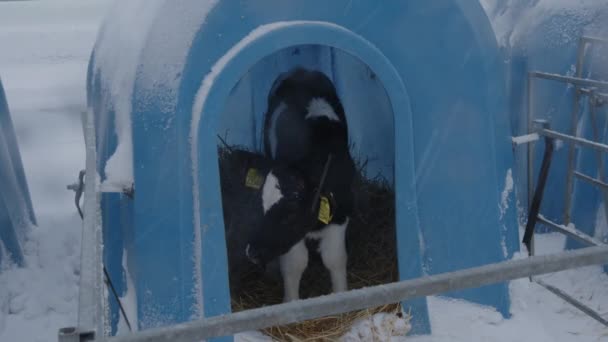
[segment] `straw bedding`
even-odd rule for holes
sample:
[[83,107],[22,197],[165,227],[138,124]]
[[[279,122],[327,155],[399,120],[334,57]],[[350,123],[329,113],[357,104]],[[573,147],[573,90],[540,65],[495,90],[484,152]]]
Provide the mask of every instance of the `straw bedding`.
[[[225,145],[219,148],[219,155],[222,197],[228,250],[230,283],[232,300],[232,308],[234,312],[282,302],[282,283],[277,263],[268,265],[265,270],[256,267],[247,261],[244,254],[247,232],[262,215],[258,190],[244,185],[250,168],[257,169],[259,174],[264,174],[272,167],[268,160],[258,155],[233,146]],[[390,184],[380,175],[371,180],[363,173],[365,163],[358,163],[360,167],[354,189],[356,206],[347,231],[347,247],[349,252],[348,267],[349,288],[354,289],[398,281],[396,249],[394,192]],[[342,314],[264,330],[266,334],[280,341],[332,341],[337,339],[349,330],[354,322],[380,312],[401,314],[400,303],[381,307]],[[317,253],[311,253],[308,267],[303,276],[301,283],[300,297],[307,298],[331,293],[331,283],[328,272],[324,267]]]

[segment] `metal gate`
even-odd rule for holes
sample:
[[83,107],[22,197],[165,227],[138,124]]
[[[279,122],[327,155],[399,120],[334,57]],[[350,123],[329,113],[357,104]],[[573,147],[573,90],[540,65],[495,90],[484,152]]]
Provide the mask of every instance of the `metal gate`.
[[[592,79],[582,78],[584,61],[586,52],[591,45],[596,44],[608,45],[608,40],[589,37],[582,37],[579,42],[575,72],[575,76],[569,76],[533,71],[528,74],[527,114],[529,134],[525,136],[519,137],[513,139],[515,145],[528,144],[527,176],[528,180],[528,201],[529,205],[527,225],[523,241],[527,247],[530,257],[535,254],[533,234],[537,221],[555,231],[566,235],[587,246],[607,246],[605,243],[577,229],[570,226],[572,219],[572,198],[575,177],[599,188],[603,196],[604,210],[608,218],[608,185],[606,181],[604,162],[604,153],[608,153],[608,145],[599,142],[600,138],[599,130],[597,126],[597,109],[608,104],[608,82]],[[535,79],[542,79],[569,84],[575,87],[570,129],[568,134],[561,133],[551,129],[548,121],[535,119],[534,111]],[[540,207],[553,153],[555,140],[561,140],[568,143],[568,152],[565,197],[563,217],[563,224],[553,222],[540,213]],[[583,173],[576,170],[577,146],[595,149],[599,179]],[[608,320],[584,304],[559,289],[540,280],[531,278],[530,279],[579,309],[602,324],[608,326]],[[581,114],[580,105],[584,98],[588,100],[590,121],[592,128],[593,141],[579,137],[577,126]],[[534,147],[531,142],[537,141],[540,137],[544,137],[545,145],[545,151],[541,165],[536,188],[534,181]]]

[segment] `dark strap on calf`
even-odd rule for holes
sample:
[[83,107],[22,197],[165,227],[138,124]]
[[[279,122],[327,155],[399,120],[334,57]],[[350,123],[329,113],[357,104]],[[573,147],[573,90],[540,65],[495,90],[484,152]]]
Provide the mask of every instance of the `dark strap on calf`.
[[313,200],[311,210],[312,213],[315,213],[316,209],[318,209],[318,203],[321,191],[324,185],[325,180],[331,161],[333,157],[332,154],[329,154],[323,170],[322,177],[321,175],[320,183],[317,189],[313,198]]

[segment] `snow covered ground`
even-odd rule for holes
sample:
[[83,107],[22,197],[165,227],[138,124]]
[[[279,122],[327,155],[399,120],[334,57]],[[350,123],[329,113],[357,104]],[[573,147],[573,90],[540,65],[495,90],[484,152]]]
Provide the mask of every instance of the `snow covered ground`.
[[107,1],[101,0],[74,1],[65,0],[0,2],[0,76],[6,91],[39,226],[29,233],[29,240],[25,248],[27,268],[3,270],[0,276],[0,341],[55,341],[59,327],[74,325],[76,321],[81,224],[74,205],[74,193],[66,190],[66,185],[75,182],[79,170],[84,169],[84,144],[80,114],[86,107],[85,77],[88,60]]
[[[7,94],[20,145],[39,225],[28,234],[29,240],[25,248],[28,267],[23,269],[9,268],[0,272],[0,341],[55,341],[58,328],[76,324],[81,223],[73,204],[73,194],[64,187],[75,180],[78,171],[84,167],[84,145],[79,114],[85,109],[85,81],[88,58],[95,39],[98,26],[109,4],[109,0],[40,0],[36,1],[0,1],[0,72]],[[438,341],[608,341],[608,329],[594,321],[539,286],[524,279],[510,283],[513,318],[506,320],[493,310],[466,302],[437,297],[429,298],[434,335],[404,339],[417,342]],[[543,277],[546,282],[556,285],[608,317],[608,277],[598,266],[559,273]],[[565,238],[555,233],[537,238],[539,252],[556,252],[563,248]],[[492,9],[497,0],[485,0],[488,9]]]
[[[527,278],[512,281],[510,285],[510,294],[512,299],[511,318],[506,320],[494,310],[464,302],[438,297],[429,297],[429,309],[432,313],[432,327],[435,333],[431,336],[411,338],[406,341],[424,342],[463,341],[548,341],[562,342],[573,341],[608,341],[608,328],[595,321],[535,283],[531,283]],[[579,269],[566,271],[539,277],[547,283],[558,287],[608,318],[608,277],[598,265]],[[562,251],[565,243],[565,237],[557,232],[536,237],[537,254],[546,254]],[[519,254],[516,258],[524,257]]]

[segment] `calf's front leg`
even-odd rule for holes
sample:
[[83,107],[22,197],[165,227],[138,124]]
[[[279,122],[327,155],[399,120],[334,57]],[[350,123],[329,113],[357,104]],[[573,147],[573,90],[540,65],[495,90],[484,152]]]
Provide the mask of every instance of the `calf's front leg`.
[[329,270],[331,278],[333,292],[340,292],[348,290],[347,277],[347,256],[345,240],[345,233],[349,221],[348,217],[343,224],[330,224],[324,229],[319,247],[320,253],[325,267]]
[[284,302],[287,302],[299,299],[299,288],[302,275],[308,264],[308,251],[305,244],[305,240],[303,239],[295,245],[285,254],[281,256],[279,260],[281,273],[283,278],[284,292]]

